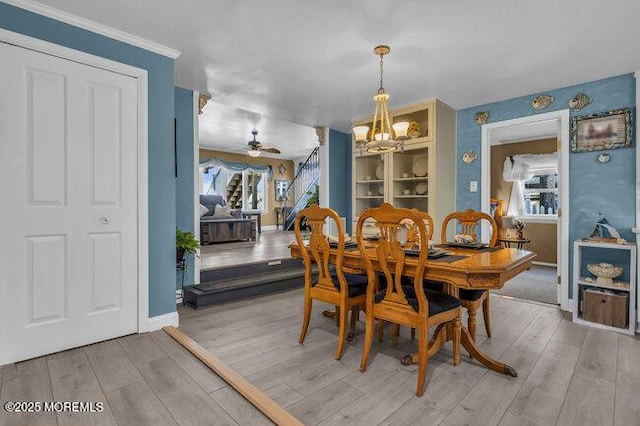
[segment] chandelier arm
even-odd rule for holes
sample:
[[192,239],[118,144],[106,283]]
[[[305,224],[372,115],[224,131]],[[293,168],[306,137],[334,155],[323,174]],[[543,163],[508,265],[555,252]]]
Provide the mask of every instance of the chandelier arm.
[[370,137],[369,140],[371,141],[375,140],[376,124],[377,126],[379,108],[379,104],[376,100],[375,105],[375,107],[373,121],[370,133]]
[[388,108],[385,100],[384,108],[383,110],[386,116],[387,125],[388,129],[389,140],[393,140],[395,139],[394,136],[396,136],[392,133],[393,131],[391,124],[391,122],[389,116]]

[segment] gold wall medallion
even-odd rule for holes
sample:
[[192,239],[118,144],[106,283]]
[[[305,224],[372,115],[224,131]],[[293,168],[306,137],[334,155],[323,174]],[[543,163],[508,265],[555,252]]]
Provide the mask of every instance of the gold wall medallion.
[[477,159],[477,155],[473,150],[469,150],[469,151],[464,152],[462,156],[462,160],[465,164],[470,165]]
[[591,103],[591,100],[586,94],[579,92],[571,98],[568,102],[569,107],[573,110],[575,111],[579,111],[580,110],[586,106]]
[[544,94],[542,95],[537,96],[532,100],[531,105],[534,109],[540,110],[546,108],[551,105],[554,101],[554,97],[549,95]]
[[488,111],[484,111],[482,112],[477,112],[475,116],[475,120],[476,124],[481,125],[488,123],[489,113]]

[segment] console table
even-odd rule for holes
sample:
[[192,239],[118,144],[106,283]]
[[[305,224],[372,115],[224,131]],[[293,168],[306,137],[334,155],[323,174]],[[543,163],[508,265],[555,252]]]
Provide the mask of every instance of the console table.
[[261,233],[261,219],[262,211],[260,210],[242,210],[241,214],[243,218],[255,218],[257,225],[257,229],[258,233]]

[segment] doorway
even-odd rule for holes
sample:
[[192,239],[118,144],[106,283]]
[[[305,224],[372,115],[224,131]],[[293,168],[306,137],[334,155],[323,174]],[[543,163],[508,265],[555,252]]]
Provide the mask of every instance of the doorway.
[[[514,178],[514,182],[508,193],[505,223],[505,231],[509,231],[513,223],[517,220],[522,222],[535,234],[539,235],[536,244],[541,255],[538,265],[528,272],[532,275],[525,284],[533,286],[535,281],[556,283],[555,299],[563,310],[570,310],[568,295],[568,193],[568,160],[569,110],[563,110],[482,125],[481,160],[481,209],[488,213],[490,209],[490,198],[495,197],[499,186],[495,184],[503,169],[515,160],[526,161],[518,144],[526,151],[526,142],[532,146],[541,145],[546,139],[547,148],[538,149],[537,154],[557,151],[557,169],[553,171],[548,161],[536,168],[534,156],[529,156],[531,170],[524,176]],[[550,246],[555,248],[556,256],[547,256]],[[527,291],[523,284],[520,295],[534,294]],[[549,230],[554,224],[557,229],[550,234]],[[553,299],[548,294],[544,301]],[[489,229],[484,229],[483,235],[487,235]],[[501,159],[496,159],[496,154],[500,155]],[[532,286],[530,290],[540,290]],[[530,249],[525,244],[524,249]]]

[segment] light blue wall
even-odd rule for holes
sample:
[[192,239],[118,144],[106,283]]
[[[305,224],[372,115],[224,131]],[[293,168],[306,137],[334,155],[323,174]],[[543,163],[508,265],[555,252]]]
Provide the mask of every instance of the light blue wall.
[[169,58],[63,23],[0,2],[0,28],[6,29],[147,70],[148,74],[148,101],[149,211],[149,316],[155,316],[175,311],[175,284],[174,280],[175,268],[175,190],[173,140],[174,94],[174,61]]
[[352,233],[352,217],[351,188],[352,164],[351,135],[330,128],[329,133],[329,169],[330,173],[329,180],[329,207],[338,212],[339,216],[346,218],[346,233]]
[[[176,150],[177,172],[175,192],[176,208],[176,226],[183,231],[190,231],[199,238],[196,233],[194,221],[194,195],[196,191],[194,187],[194,142],[193,91],[176,87],[175,92],[176,142]],[[187,263],[187,268],[184,274],[184,286],[194,284],[194,256],[188,256]],[[176,288],[180,290],[182,283],[182,272],[177,274]]]
[[[623,237],[629,240],[635,239],[630,229],[635,222],[635,147],[610,150],[611,159],[609,163],[599,164],[596,159],[601,152],[581,153],[570,153],[570,186],[569,195],[570,201],[569,234],[570,242],[590,234],[594,227],[600,212],[619,230]],[[472,193],[468,191],[470,180],[481,181],[479,160],[470,165],[463,164],[460,158],[465,151],[470,150],[480,153],[481,141],[481,127],[474,122],[475,113],[481,111],[489,111],[489,123],[568,108],[567,103],[576,93],[583,92],[592,99],[592,103],[578,112],[571,111],[571,116],[578,116],[635,106],[635,80],[632,73],[546,92],[545,93],[555,97],[554,104],[541,111],[534,110],[530,104],[535,94],[457,111],[457,209],[480,208],[480,193]],[[570,244],[570,262],[572,262],[572,244]]]

